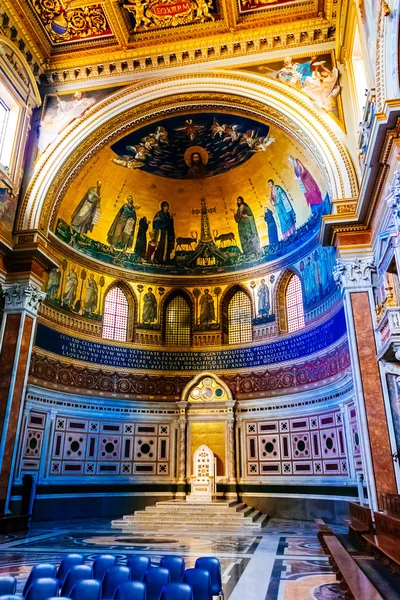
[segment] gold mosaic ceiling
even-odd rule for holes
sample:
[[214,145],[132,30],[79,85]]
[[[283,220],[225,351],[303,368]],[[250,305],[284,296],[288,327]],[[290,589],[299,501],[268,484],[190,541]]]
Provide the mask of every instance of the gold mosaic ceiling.
[[250,30],[269,36],[265,49],[271,50],[276,42],[287,46],[334,40],[336,15],[331,0],[106,0],[98,2],[85,2],[81,0],[5,0],[5,4],[16,14],[50,67],[54,63],[67,65],[81,64],[78,60],[92,56],[104,60],[121,59],[121,51],[129,54],[131,50],[147,47],[160,47],[168,43],[183,47],[187,41],[224,39],[233,44],[232,52],[227,42],[226,55],[235,51],[235,43],[240,47],[243,43],[243,35]]

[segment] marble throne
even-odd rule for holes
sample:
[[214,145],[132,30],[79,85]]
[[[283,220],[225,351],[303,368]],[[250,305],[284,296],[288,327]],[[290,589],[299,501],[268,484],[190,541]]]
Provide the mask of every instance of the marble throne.
[[215,466],[214,455],[208,446],[203,444],[195,451],[193,459],[193,474],[191,477],[191,493],[186,499],[193,502],[212,502],[214,494]]

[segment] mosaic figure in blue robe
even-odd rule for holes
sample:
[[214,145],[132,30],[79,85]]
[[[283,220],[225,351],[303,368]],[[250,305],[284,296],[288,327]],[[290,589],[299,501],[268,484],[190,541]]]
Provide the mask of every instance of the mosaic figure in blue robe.
[[268,179],[268,185],[270,186],[271,192],[270,200],[271,204],[275,209],[277,213],[283,240],[296,232],[296,214],[289,199],[287,194],[281,186],[275,184],[274,180]]
[[270,307],[270,298],[269,289],[265,282],[265,279],[261,279],[261,284],[258,289],[257,293],[258,299],[258,314],[262,317],[266,317],[269,315]]
[[314,263],[312,261],[310,255],[306,261],[304,269],[304,289],[308,305],[317,299],[318,299],[319,291],[316,284],[316,272]]
[[272,211],[266,206],[264,210],[264,219],[267,225],[268,235],[268,240],[269,244],[277,244],[279,240],[278,239],[278,231],[275,219]]

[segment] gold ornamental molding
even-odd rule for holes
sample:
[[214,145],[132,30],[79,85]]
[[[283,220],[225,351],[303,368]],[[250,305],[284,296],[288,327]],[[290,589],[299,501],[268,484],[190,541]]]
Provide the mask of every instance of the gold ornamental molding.
[[[296,139],[311,152],[324,175],[331,197],[357,197],[357,181],[352,164],[346,149],[331,126],[328,118],[324,118],[300,95],[277,82],[238,72],[215,72],[207,74],[199,74],[142,82],[137,85],[124,88],[100,102],[67,128],[56,144],[48,149],[41,158],[21,205],[16,226],[17,232],[39,229],[45,236],[52,224],[56,210],[71,180],[93,154],[128,130],[175,112],[215,108],[253,115],[265,122],[272,123]],[[115,111],[130,95],[137,105],[124,110],[111,119],[104,119],[105,111]],[[229,93],[216,90],[219,84],[225,91],[228,85],[231,89]],[[79,136],[82,141],[77,147],[74,141]],[[194,87],[209,91],[188,91]],[[52,162],[57,157],[57,173]],[[103,118],[104,123],[96,127],[96,121],[100,123]],[[65,152],[65,160],[59,153]],[[272,105],[279,105],[279,110]],[[331,172],[329,177],[328,164]]]

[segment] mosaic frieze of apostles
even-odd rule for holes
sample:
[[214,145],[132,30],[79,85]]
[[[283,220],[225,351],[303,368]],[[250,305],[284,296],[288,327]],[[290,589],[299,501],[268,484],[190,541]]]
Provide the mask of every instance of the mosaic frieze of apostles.
[[155,29],[172,28],[184,25],[208,22],[214,21],[217,15],[216,0],[126,0],[123,6],[128,11],[131,21],[133,31],[138,33]]
[[112,93],[117,88],[111,88],[84,92],[78,91],[66,94],[60,94],[56,92],[45,96],[43,104],[38,132],[37,152],[36,159],[40,156],[68,125],[81,116],[91,107],[106,96]]
[[322,215],[330,211],[330,202],[324,178],[314,160],[299,143],[278,128],[245,117],[230,114],[200,113],[167,118],[140,128],[99,151],[85,165],[69,187],[60,205],[55,223],[55,234],[66,244],[92,259],[138,272],[165,274],[195,275],[231,272],[265,264],[291,254],[317,235]]
[[266,77],[274,79],[305,94],[316,106],[323,110],[333,114],[336,118],[340,118],[340,95],[339,72],[336,66],[334,58],[331,53],[298,57],[289,55],[281,59],[251,66],[244,69]]

